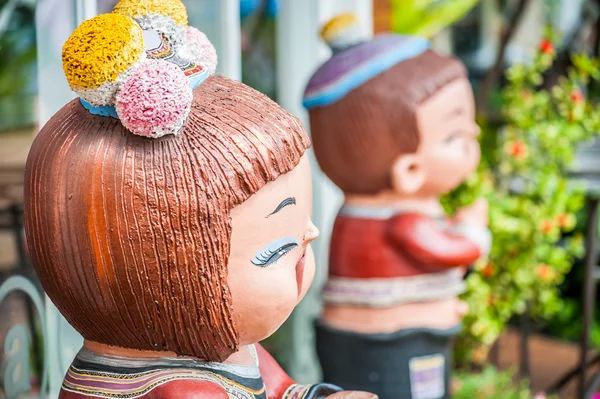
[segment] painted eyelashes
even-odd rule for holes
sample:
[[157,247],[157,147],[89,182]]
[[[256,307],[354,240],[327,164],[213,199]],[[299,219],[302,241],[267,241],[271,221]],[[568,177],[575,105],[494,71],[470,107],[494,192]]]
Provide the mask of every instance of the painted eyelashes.
[[266,267],[271,265],[291,251],[293,249],[299,245],[297,239],[293,237],[288,237],[279,239],[270,243],[262,249],[251,260],[252,264],[261,267]]

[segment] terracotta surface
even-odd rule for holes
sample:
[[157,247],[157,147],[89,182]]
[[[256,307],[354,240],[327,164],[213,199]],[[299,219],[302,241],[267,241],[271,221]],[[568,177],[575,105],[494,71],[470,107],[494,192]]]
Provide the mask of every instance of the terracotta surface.
[[[210,360],[224,360],[238,348],[238,332],[235,328],[226,266],[230,250],[231,224],[228,213],[270,181],[295,167],[309,142],[299,122],[265,96],[240,83],[221,77],[211,77],[195,90],[192,111],[181,135],[152,140],[134,136],[123,128],[118,120],[90,115],[76,99],[58,112],[37,136],[28,158],[25,218],[31,255],[39,277],[47,293],[70,323],[88,340],[132,349],[169,351]],[[253,136],[251,128],[263,131],[260,137]],[[271,115],[268,122],[261,115]],[[255,145],[262,140],[262,149]]]
[[[323,312],[316,326],[317,350],[325,378],[348,388],[375,392],[384,399],[428,397],[448,397],[451,368],[449,362],[453,339],[467,308],[457,297],[464,288],[461,272],[486,255],[490,247],[486,202],[479,201],[448,217],[440,203],[440,197],[459,186],[478,167],[480,156],[473,95],[464,65],[455,58],[434,53],[427,40],[415,36],[382,34],[358,43],[350,38],[354,28],[347,18],[339,17],[325,27],[325,41],[335,44],[332,57],[317,69],[307,84],[303,104],[308,108],[316,158],[322,170],[344,193],[344,204],[337,216],[331,236],[329,277],[323,291]],[[375,12],[380,12],[387,4],[378,3]],[[337,42],[349,44],[343,49]]]
[[[423,105],[429,108],[424,102],[442,91],[447,84],[466,76],[465,68],[457,59],[440,56],[431,51],[426,51],[418,56],[399,63],[384,71],[348,93],[339,100],[330,104],[309,109],[310,124],[315,153],[322,171],[346,194],[369,195],[393,188],[391,176],[392,166],[399,156],[414,153],[422,141],[416,107]],[[450,98],[451,104],[457,104],[454,98]],[[437,120],[444,116],[433,115]],[[467,110],[463,117],[470,116]],[[425,110],[429,117],[433,116]]]

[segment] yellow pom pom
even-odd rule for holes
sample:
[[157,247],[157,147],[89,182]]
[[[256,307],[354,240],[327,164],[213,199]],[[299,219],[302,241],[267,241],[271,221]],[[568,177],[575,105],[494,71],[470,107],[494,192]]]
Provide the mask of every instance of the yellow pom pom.
[[115,7],[113,12],[128,16],[133,18],[142,17],[152,14],[156,14],[170,17],[179,25],[187,27],[188,23],[188,17],[185,5],[179,0],[120,0],[118,4]]
[[115,82],[120,74],[124,73],[145,55],[145,48],[142,29],[130,18],[117,14],[102,14],[84,22],[73,32],[63,47],[62,58],[64,71],[71,88],[88,90],[98,88],[107,82]]
[[326,24],[322,28],[320,33],[322,38],[325,42],[329,43],[349,28],[355,26],[359,24],[357,17],[351,13],[345,13],[337,16],[333,18]]

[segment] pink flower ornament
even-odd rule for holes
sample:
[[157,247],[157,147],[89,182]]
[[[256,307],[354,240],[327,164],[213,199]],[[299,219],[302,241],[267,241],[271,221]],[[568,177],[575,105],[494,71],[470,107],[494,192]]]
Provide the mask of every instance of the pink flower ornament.
[[193,61],[205,67],[211,76],[215,73],[217,65],[217,54],[214,47],[205,34],[196,28],[188,25],[186,33],[188,51]]
[[161,60],[149,60],[133,70],[122,86],[116,97],[116,111],[123,125],[134,134],[152,138],[158,138],[168,134],[178,134],[185,122],[189,114],[193,98],[193,94],[187,76],[177,65]]

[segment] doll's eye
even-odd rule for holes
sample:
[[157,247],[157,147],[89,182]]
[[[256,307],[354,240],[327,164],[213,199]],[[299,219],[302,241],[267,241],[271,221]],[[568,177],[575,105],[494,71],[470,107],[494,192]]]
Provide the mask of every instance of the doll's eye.
[[291,251],[298,244],[288,244],[281,247],[274,252],[270,251],[266,251],[263,253],[259,254],[252,259],[252,263],[257,266],[264,267],[271,265]]
[[448,136],[444,139],[444,143],[447,144],[451,144],[461,136],[463,132],[454,132]]
[[293,249],[298,246],[298,241],[294,238],[285,238],[273,242],[269,244],[253,257],[251,261],[254,265],[262,267],[266,267],[271,265],[277,262],[281,258],[287,254]]

